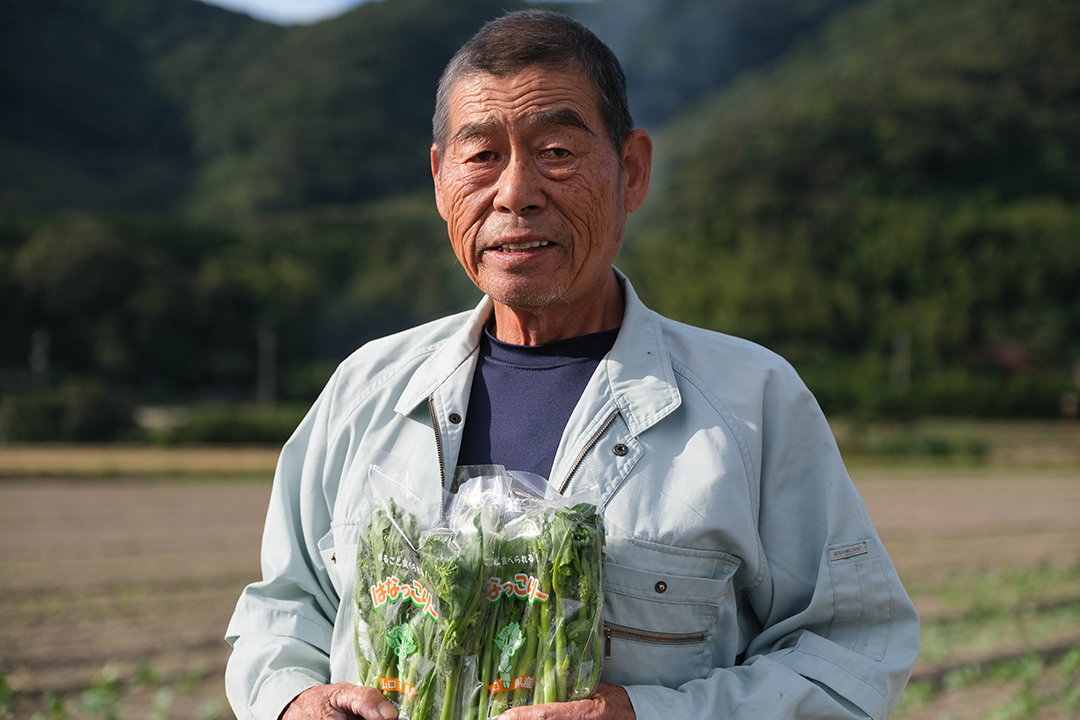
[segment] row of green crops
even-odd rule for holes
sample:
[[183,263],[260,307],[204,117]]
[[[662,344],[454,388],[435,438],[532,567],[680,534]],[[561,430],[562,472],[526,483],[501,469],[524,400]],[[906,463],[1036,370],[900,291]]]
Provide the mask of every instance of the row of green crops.
[[909,583],[909,588],[922,616],[921,649],[918,667],[893,718],[897,720],[1048,720],[1080,717],[1080,563],[1057,568],[1046,563],[1030,569],[973,570],[955,574],[943,581],[929,584]]

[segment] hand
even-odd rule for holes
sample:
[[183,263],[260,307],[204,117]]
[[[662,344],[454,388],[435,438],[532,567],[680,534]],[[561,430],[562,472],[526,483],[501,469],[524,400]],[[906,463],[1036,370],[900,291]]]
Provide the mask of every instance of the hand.
[[280,720],[350,720],[358,717],[367,720],[392,720],[398,716],[398,712],[377,689],[341,682],[331,685],[315,686],[299,694],[284,710]]
[[634,720],[636,716],[627,693],[621,686],[600,683],[591,697],[586,700],[512,708],[501,715],[499,720]]

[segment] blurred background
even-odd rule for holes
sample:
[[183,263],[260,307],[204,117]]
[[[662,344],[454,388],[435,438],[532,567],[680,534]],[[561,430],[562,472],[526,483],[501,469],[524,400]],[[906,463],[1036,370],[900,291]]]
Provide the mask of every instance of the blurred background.
[[[487,19],[530,3],[488,0],[273,1],[119,0],[4,0],[0,5],[0,717],[229,717],[220,692],[224,624],[242,584],[258,577],[258,536],[276,453],[340,360],[366,340],[471,306],[479,295],[456,264],[432,199],[428,154],[435,85],[449,55]],[[924,658],[900,713],[914,718],[1080,717],[1080,23],[1080,4],[1069,0],[601,0],[549,4],[581,19],[614,49],[626,66],[633,117],[655,137],[656,162],[649,200],[632,218],[619,264],[647,303],[667,316],[757,341],[790,359],[820,401],[879,527],[925,617]]]

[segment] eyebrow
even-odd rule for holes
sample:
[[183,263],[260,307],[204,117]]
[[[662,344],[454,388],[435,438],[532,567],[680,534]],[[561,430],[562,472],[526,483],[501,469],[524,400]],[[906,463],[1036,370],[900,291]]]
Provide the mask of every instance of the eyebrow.
[[476,138],[488,136],[494,132],[498,126],[498,123],[491,121],[482,121],[465,124],[455,133],[451,139],[451,143],[456,143],[468,141]]
[[[584,131],[591,135],[595,135],[578,113],[570,109],[558,109],[537,114],[528,120],[529,125],[556,127],[573,127]],[[464,142],[493,134],[501,124],[494,121],[487,120],[465,124],[451,138],[452,143]]]
[[583,130],[591,135],[595,135],[578,113],[570,109],[558,109],[538,114],[531,122],[536,125],[547,126],[559,126],[574,127]]

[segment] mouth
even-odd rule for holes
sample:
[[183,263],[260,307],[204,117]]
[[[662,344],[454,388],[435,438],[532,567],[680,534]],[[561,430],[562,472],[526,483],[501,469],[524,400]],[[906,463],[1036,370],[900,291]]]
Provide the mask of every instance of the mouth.
[[491,248],[493,250],[504,253],[510,253],[523,252],[542,247],[547,247],[550,243],[546,240],[532,240],[534,241],[515,243],[507,243]]

